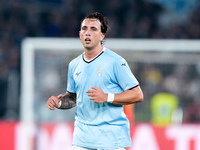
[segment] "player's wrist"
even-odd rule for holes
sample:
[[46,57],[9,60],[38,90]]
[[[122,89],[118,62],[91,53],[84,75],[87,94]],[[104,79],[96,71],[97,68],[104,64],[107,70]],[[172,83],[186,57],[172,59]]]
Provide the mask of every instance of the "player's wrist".
[[108,93],[107,102],[109,103],[113,103],[115,96],[116,95],[112,93]]

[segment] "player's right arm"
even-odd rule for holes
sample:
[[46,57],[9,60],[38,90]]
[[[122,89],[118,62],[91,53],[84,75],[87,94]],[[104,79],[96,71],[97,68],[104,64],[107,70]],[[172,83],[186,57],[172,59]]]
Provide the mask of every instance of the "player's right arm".
[[76,106],[76,93],[71,93],[67,92],[63,95],[61,94],[58,96],[51,96],[48,100],[46,104],[47,108],[49,108],[51,110],[55,110],[55,108],[62,109],[68,109],[72,108]]

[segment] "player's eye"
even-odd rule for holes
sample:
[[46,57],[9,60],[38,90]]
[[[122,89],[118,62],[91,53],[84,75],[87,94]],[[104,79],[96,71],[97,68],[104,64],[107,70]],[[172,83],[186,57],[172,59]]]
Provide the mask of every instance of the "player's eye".
[[92,29],[92,31],[96,31],[97,30],[94,26]]
[[84,26],[83,28],[82,26],[82,30],[86,30],[88,28]]

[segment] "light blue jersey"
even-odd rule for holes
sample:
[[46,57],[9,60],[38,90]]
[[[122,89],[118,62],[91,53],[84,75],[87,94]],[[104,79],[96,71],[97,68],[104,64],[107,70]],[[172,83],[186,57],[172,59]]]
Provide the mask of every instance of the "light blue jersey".
[[126,61],[120,56],[114,52],[108,49],[104,48],[104,50],[94,59],[88,62],[84,59],[84,54],[79,56],[70,62],[68,72],[68,78],[67,91],[77,94],[77,101],[74,133],[73,136],[73,144],[83,147],[89,148],[106,149],[110,149],[128,147],[132,146],[131,145],[129,122],[124,113],[123,109],[123,105],[118,105],[107,103],[98,104],[89,99],[88,94],[87,96],[86,91],[90,89],[93,85],[102,89],[104,93],[121,93],[127,90],[138,86],[138,82],[132,73]]

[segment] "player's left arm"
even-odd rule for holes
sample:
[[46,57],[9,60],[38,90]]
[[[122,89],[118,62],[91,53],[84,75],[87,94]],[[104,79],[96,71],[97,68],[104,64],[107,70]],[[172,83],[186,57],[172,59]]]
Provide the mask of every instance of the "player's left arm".
[[115,104],[119,104],[123,105],[132,104],[140,102],[144,101],[143,100],[143,93],[140,87],[141,86],[137,86],[133,88],[125,91],[119,94],[115,94],[114,97],[114,99],[112,103]]
[[[129,104],[133,104],[138,102],[142,102],[143,100],[143,93],[140,87],[141,86],[137,86],[135,87],[130,89],[123,92],[119,94],[114,94],[114,98],[112,103],[115,104],[125,105]],[[101,88],[97,87],[91,87],[91,89],[86,92],[89,97],[89,99],[93,101],[95,103],[100,103],[109,102],[107,101],[108,99],[108,94],[103,92]]]

